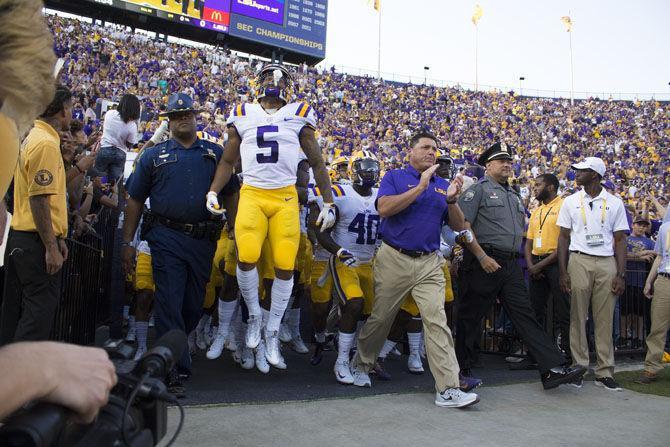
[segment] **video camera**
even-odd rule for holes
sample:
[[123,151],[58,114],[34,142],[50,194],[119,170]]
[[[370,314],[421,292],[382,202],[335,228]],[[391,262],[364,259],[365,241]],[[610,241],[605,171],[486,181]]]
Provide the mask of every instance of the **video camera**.
[[167,402],[178,405],[180,412],[180,421],[177,429],[167,446],[172,444],[181,430],[184,418],[184,409],[175,397],[167,391],[164,380],[187,346],[187,337],[183,331],[172,330],[159,339],[154,347],[138,361],[132,361],[133,346],[123,341],[110,340],[103,346],[115,366],[118,382],[111,392],[107,404],[101,409],[95,422],[89,425],[76,424],[70,421],[71,411],[64,407],[42,402],[35,403],[18,411],[8,418],[0,429],[0,446],[17,447],[79,446],[151,447],[161,441],[167,431]]

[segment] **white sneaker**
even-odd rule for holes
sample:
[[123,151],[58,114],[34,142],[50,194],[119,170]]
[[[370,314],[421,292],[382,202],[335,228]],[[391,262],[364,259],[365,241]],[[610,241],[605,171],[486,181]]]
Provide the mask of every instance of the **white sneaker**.
[[290,342],[292,338],[291,333],[287,325],[283,323],[280,324],[279,333],[279,337],[280,341],[284,343],[288,343]]
[[255,354],[255,363],[258,370],[264,374],[268,374],[270,367],[266,358],[265,346],[264,342],[261,341],[256,349]]
[[285,370],[287,369],[287,365],[282,357],[277,365],[274,365],[274,367],[281,370]]
[[305,344],[302,339],[300,335],[297,335],[290,340],[290,345],[292,349],[296,352],[300,354],[305,354],[309,352],[309,349]]
[[351,372],[350,366],[348,361],[344,361],[342,362],[336,362],[334,366],[334,370],[335,376],[338,382],[344,384],[348,385],[354,383],[354,378]]
[[230,333],[229,334],[226,338],[224,346],[226,350],[233,352],[238,351],[237,346],[237,344],[234,336]]
[[363,387],[371,387],[371,382],[370,378],[368,374],[355,368],[352,366],[349,372],[353,375],[353,380],[352,384],[356,386]]
[[247,330],[246,334],[245,341],[247,347],[253,349],[257,347],[261,341],[261,330],[262,320],[260,316],[249,316],[247,323]]
[[140,360],[142,356],[146,353],[147,349],[147,347],[145,346],[138,346],[134,357],[133,360],[136,361]]
[[397,344],[389,353],[389,355],[392,355],[400,357],[402,355],[398,348],[397,349]]
[[409,355],[407,364],[409,369],[410,373],[417,374],[423,374],[424,370],[420,354],[418,352]]
[[136,340],[136,331],[134,326],[128,330],[128,331],[125,338],[125,341],[130,342],[135,342]]
[[267,360],[271,365],[276,366],[281,362],[282,356],[280,350],[280,344],[279,340],[278,331],[269,331],[265,330],[265,355]]
[[444,392],[436,393],[435,402],[436,405],[441,407],[456,408],[463,408],[478,403],[480,399],[478,395],[474,393],[466,393],[457,388],[447,388]]
[[209,330],[205,334],[205,339],[207,346],[211,346],[218,334],[218,326],[211,326]]
[[249,348],[244,347],[241,351],[240,358],[240,365],[243,369],[248,370],[253,369],[255,365],[255,360],[253,351]]
[[225,343],[225,335],[221,334],[217,334],[206,355],[207,358],[211,360],[217,359],[221,356]]

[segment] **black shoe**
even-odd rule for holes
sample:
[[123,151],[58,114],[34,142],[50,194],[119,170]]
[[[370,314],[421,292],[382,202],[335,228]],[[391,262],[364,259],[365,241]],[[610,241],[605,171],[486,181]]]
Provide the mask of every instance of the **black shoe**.
[[387,372],[384,366],[384,360],[379,357],[369,374],[375,374],[378,380],[387,381],[391,381],[391,374]]
[[538,364],[528,359],[525,359],[520,362],[516,363],[512,363],[509,365],[509,369],[518,371],[521,370],[537,370],[538,368]]
[[314,353],[311,357],[310,360],[310,364],[313,366],[320,364],[323,358],[323,352],[325,344],[326,343],[316,342],[315,344],[315,348]]
[[166,384],[168,392],[174,395],[178,398],[185,398],[185,388],[183,384],[182,380],[179,375],[174,369],[168,375],[166,379]]
[[622,389],[616,381],[611,377],[604,377],[602,378],[595,378],[594,384],[597,386],[602,387],[608,390],[613,391],[622,391]]
[[561,366],[552,368],[547,372],[543,374],[541,379],[544,389],[546,390],[555,388],[562,384],[575,382],[585,374],[587,370],[585,367],[578,365],[573,367]]

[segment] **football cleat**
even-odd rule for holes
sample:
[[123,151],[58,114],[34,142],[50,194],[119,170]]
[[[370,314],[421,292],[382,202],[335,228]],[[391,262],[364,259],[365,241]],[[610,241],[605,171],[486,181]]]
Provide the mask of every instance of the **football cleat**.
[[284,343],[288,343],[290,342],[292,337],[289,329],[287,325],[283,323],[280,324],[279,333],[279,337],[280,341]]
[[407,364],[410,373],[415,374],[423,374],[424,370],[420,354],[417,352],[409,355]]
[[247,322],[247,330],[246,334],[245,341],[247,347],[253,349],[257,347],[261,341],[261,330],[262,320],[260,316],[250,315]]
[[321,363],[323,356],[323,352],[325,343],[317,342],[315,344],[315,348],[314,353],[310,359],[310,365],[315,366]]
[[221,356],[225,343],[225,335],[221,334],[217,334],[212,343],[208,351],[207,352],[206,357],[211,360],[217,359]]
[[278,331],[269,331],[265,330],[265,356],[268,362],[273,366],[277,366],[283,359],[280,350],[280,343],[278,333]]
[[350,366],[348,361],[341,362],[336,362],[334,366],[334,370],[335,376],[338,382],[346,385],[353,384],[354,378],[351,373]]
[[267,362],[264,342],[261,341],[256,349],[255,354],[255,363],[257,368],[261,373],[266,374],[270,371],[270,366]]
[[135,326],[131,326],[128,330],[127,335],[126,333],[125,341],[130,342],[135,342],[136,338],[136,333]]
[[241,349],[240,360],[240,365],[243,369],[248,370],[253,369],[255,364],[255,360],[253,351],[249,348],[244,347]]
[[145,354],[147,350],[146,346],[138,346],[134,357],[133,360],[136,361],[140,360],[143,355]]
[[302,339],[300,335],[297,335],[291,339],[290,343],[291,349],[300,354],[307,354],[309,351],[308,347],[305,344]]

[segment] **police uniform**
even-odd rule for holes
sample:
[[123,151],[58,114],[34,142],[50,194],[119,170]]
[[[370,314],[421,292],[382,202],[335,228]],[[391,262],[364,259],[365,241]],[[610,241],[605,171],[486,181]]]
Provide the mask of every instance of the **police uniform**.
[[[479,244],[489,257],[493,258],[502,268],[493,273],[486,273],[470,250],[465,251],[459,279],[459,301],[456,338],[456,352],[461,370],[469,370],[475,358],[474,346],[480,335],[480,322],[496,298],[500,298],[515,328],[537,362],[541,373],[565,363],[565,359],[537,321],[530,303],[523,273],[518,258],[523,238],[525,222],[525,210],[519,194],[507,183],[502,185],[487,175],[467,190],[459,199],[459,205],[471,226]],[[483,165],[492,160],[501,159],[512,160],[511,150],[505,143],[496,143],[481,155],[478,162]]]
[[[222,225],[221,221],[214,221],[201,200],[207,193],[223,151],[219,145],[198,139],[190,148],[184,148],[173,138],[142,151],[125,187],[132,198],[143,203],[147,198],[151,198],[151,213],[144,216],[146,228],[144,238],[148,242],[152,256],[152,271],[155,283],[154,308],[157,338],[172,329],[180,329],[188,333],[195,328],[202,312],[206,284],[210,276],[212,262]],[[167,114],[184,111],[194,111],[191,98],[184,94],[174,94],[169,98]],[[222,194],[234,194],[240,187],[235,175],[224,189]],[[178,363],[179,370],[190,372],[190,357],[187,350]]]

